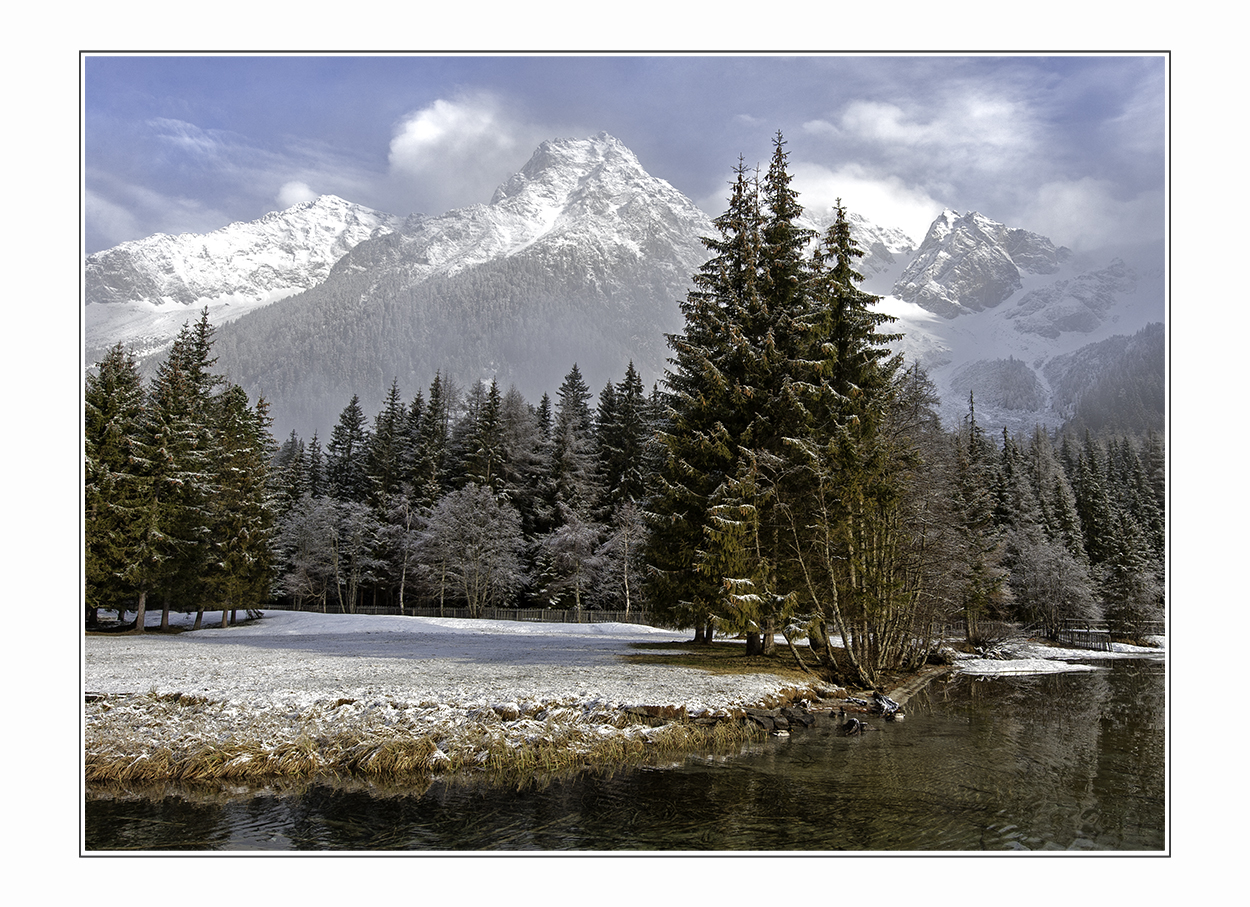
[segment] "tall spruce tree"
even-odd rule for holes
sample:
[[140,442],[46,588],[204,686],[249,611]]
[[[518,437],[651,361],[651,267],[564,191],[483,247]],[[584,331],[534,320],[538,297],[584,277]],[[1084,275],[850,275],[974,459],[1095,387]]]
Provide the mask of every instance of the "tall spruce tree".
[[274,531],[274,502],[270,495],[268,469],[272,454],[267,407],[262,399],[251,409],[246,393],[236,385],[231,385],[217,400],[212,466],[215,477],[215,493],[210,502],[211,536],[211,562],[204,577],[222,610],[222,626],[226,626],[228,613],[257,606],[267,599],[272,576],[272,543]]
[[84,397],[85,442],[84,503],[86,622],[95,625],[99,607],[122,609],[129,591],[121,578],[129,573],[134,576],[131,565],[142,559],[139,550],[144,541],[141,535],[145,504],[151,494],[147,454],[143,448],[145,394],[135,358],[119,343],[104,356],[95,373],[88,377]]
[[653,611],[678,626],[695,626],[697,641],[709,640],[712,619],[728,612],[730,602],[722,579],[707,572],[707,555],[701,552],[711,520],[712,496],[736,469],[736,440],[744,428],[729,401],[735,387],[742,388],[742,376],[733,354],[745,344],[739,318],[744,311],[758,307],[762,220],[756,182],[740,159],[736,169],[727,211],[712,222],[718,235],[701,240],[713,255],[692,278],[694,286],[680,306],[686,321],[683,332],[667,336],[673,354],[661,400],[664,410],[656,430],[658,461],[646,519],[649,531],[644,557],[649,567],[645,595]]
[[407,414],[399,392],[398,381],[394,379],[380,410],[375,417],[373,430],[368,439],[367,451],[365,455],[365,468],[369,481],[369,501],[380,512],[387,510],[390,498],[399,493],[403,477],[402,473],[405,450],[405,431]]
[[561,506],[588,518],[597,496],[595,477],[594,420],[589,403],[592,395],[576,362],[566,376],[559,390],[552,435],[552,506]]
[[[167,358],[159,367],[151,388],[146,431],[153,496],[145,520],[150,556],[160,568],[148,584],[148,591],[159,589],[162,595],[162,627],[167,626],[171,602],[176,596],[184,606],[204,607],[202,578],[211,554],[211,502],[217,492],[213,425],[215,403],[212,394],[225,380],[210,371],[216,360],[211,356],[212,330],[205,310],[196,326],[184,325]],[[137,615],[136,629],[142,633],[145,613]],[[146,595],[140,595],[140,611],[146,612]]]
[[338,500],[364,503],[369,497],[371,486],[366,466],[370,437],[358,395],[354,394],[342,412],[332,432],[326,451],[326,477],[329,493]]

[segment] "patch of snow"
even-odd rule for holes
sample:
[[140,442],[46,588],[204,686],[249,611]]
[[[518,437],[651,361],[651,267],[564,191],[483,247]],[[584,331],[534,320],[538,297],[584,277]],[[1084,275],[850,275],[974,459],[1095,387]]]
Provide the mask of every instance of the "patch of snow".
[[1004,658],[979,658],[971,656],[960,656],[956,666],[960,672],[982,676],[1022,674],[1041,674],[1098,670],[1098,665],[1087,663],[1122,658],[1165,657],[1164,637],[1157,637],[1161,648],[1155,648],[1113,643],[1110,651],[1058,647],[1029,642],[1009,644],[1003,647]]
[[[296,741],[329,735],[411,740],[428,735],[443,750],[477,758],[492,739],[512,746],[548,736],[575,750],[601,735],[636,735],[620,717],[631,706],[668,706],[690,715],[758,704],[795,684],[770,674],[724,675],[664,664],[631,665],[621,657],[635,652],[630,643],[689,640],[689,633],[621,623],[565,624],[270,611],[259,621],[225,629],[214,627],[173,635],[91,635],[84,638],[83,689],[107,696],[85,705],[87,753],[110,753],[117,747],[186,746],[199,740],[252,741],[272,751]],[[159,696],[175,693],[195,697],[190,707]],[[171,623],[187,625],[192,618],[171,615]]]

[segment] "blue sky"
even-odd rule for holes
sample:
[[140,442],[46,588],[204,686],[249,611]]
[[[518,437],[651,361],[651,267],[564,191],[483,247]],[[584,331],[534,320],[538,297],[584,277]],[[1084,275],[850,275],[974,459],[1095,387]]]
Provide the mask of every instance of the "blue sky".
[[86,252],[158,232],[204,232],[327,192],[399,216],[488,202],[495,187],[523,165],[542,139],[610,132],[632,149],[649,172],[670,182],[714,216],[721,210],[737,158],[767,165],[772,135],[783,131],[803,204],[822,208],[840,196],[851,209],[920,239],[932,218],[946,206],[1037,231],[1076,249],[1161,238],[1164,232],[1166,60],[1160,56],[718,56],[86,56],[83,67]]

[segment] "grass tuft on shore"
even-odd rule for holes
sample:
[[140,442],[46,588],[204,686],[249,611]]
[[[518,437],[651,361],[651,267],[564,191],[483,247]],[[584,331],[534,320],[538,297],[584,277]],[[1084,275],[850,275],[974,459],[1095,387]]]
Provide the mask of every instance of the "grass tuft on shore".
[[565,703],[528,708],[525,715],[509,721],[490,708],[465,713],[392,702],[329,701],[299,714],[274,715],[242,711],[203,698],[152,693],[92,704],[88,710],[84,775],[89,784],[145,783],[266,782],[276,779],[361,778],[382,783],[470,773],[514,784],[534,775],[554,775],[644,761],[658,755],[735,747],[765,736],[754,723],[731,720],[698,723],[685,717],[657,717],[614,710],[588,712]]

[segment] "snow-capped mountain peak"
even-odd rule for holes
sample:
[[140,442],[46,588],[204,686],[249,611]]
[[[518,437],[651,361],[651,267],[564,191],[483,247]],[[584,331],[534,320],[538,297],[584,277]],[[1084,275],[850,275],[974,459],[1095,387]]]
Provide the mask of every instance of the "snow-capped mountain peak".
[[1072,255],[1065,247],[1056,248],[1048,238],[1022,229],[1010,228],[975,211],[961,215],[948,207],[935,219],[913,259],[894,285],[892,295],[948,318],[992,308],[1007,300],[1022,287],[1022,274],[1054,274]]
[[229,297],[239,302],[268,300],[305,289],[325,279],[334,263],[359,242],[379,232],[389,232],[399,225],[395,217],[325,194],[315,200],[265,215],[252,222],[236,222],[206,234],[157,234],[90,255],[85,266],[86,304],[127,303],[210,305]]
[[[602,258],[641,257],[647,247],[660,248],[659,237],[678,250],[682,268],[697,269],[704,251],[697,238],[712,230],[708,217],[668,183],[648,174],[630,150],[606,132],[586,139],[545,140],[521,169],[497,188],[489,204],[470,205],[430,218],[411,219],[402,226],[400,243],[387,255],[402,259],[410,280],[452,275],[490,261],[511,257],[540,246],[548,252],[567,246]],[[362,249],[343,264],[346,268],[371,269],[377,265],[373,249]]]
[[183,324],[206,306],[215,325],[232,321],[248,311],[321,284],[344,255],[365,239],[395,230],[399,219],[329,194],[247,222],[236,222],[206,234],[157,234],[89,255],[84,266],[87,363],[93,362],[110,346],[123,341],[142,356],[166,349]]

